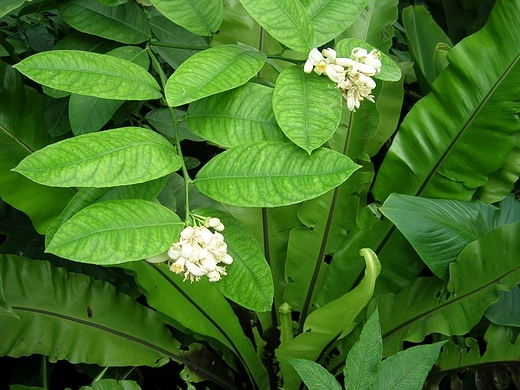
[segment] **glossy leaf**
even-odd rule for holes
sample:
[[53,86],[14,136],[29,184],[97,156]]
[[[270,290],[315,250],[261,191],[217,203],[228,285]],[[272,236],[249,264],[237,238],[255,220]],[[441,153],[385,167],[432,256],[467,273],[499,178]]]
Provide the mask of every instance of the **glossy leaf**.
[[260,2],[256,0],[240,0],[240,1],[249,14],[272,36],[289,48],[298,52],[307,54],[315,45],[314,29],[310,17],[301,2],[289,0],[264,0]]
[[24,0],[4,0],[0,6],[0,18],[2,18],[10,12],[15,9],[22,5],[26,1]]
[[[269,386],[267,372],[256,353],[250,340],[245,336],[238,320],[226,299],[216,290],[215,285],[204,279],[196,283],[183,282],[183,276],[172,273],[166,264],[159,265],[142,262],[123,263],[123,267],[135,273],[137,283],[144,289],[148,304],[175,322],[191,332],[209,339],[217,340],[232,351],[237,357],[238,361],[246,367],[254,384],[255,382],[257,388],[267,390]],[[212,380],[218,384],[216,380],[218,373],[211,373]],[[225,383],[229,383],[229,378],[219,378]]]
[[244,225],[230,215],[221,211],[208,209],[195,209],[194,213],[209,217],[218,217],[226,228],[222,233],[227,244],[228,253],[232,256],[234,262],[226,267],[227,275],[215,284],[216,288],[225,296],[247,309],[259,312],[265,312],[271,310],[273,302],[274,287],[270,269],[264,257],[262,250],[253,236]]
[[101,54],[72,50],[56,50],[33,55],[23,60],[13,67],[34,81],[43,85],[68,92],[108,99],[121,100],[142,100],[157,99],[161,97],[160,87],[154,78],[143,68],[129,61]]
[[[490,174],[500,169],[508,157],[515,144],[515,135],[519,130],[520,120],[515,114],[520,108],[517,97],[520,90],[520,2],[497,2],[485,27],[455,46],[448,55],[450,65],[439,75],[431,93],[416,104],[405,119],[381,167],[373,189],[375,198],[382,201],[392,192],[396,192],[435,198],[447,198],[463,200],[471,200],[477,189],[486,183]],[[509,191],[503,192],[502,197],[506,196],[514,183],[508,181]],[[486,67],[480,66],[485,59]]]
[[114,7],[109,7],[99,3],[97,0],[65,0],[59,2],[58,10],[61,17],[67,23],[79,31],[124,43],[129,44],[136,44],[144,42],[150,38],[150,31],[146,15],[136,2],[130,0],[124,4]]
[[411,243],[434,274],[444,280],[448,280],[449,274],[449,264],[455,261],[460,251],[470,243],[480,238],[488,232],[501,225],[515,222],[520,220],[520,205],[510,197],[498,208],[485,203],[465,202],[440,199],[429,199],[398,194],[391,194],[380,209],[383,214],[392,221]]
[[303,0],[302,3],[310,17],[315,33],[315,38],[314,47],[320,47],[336,37],[353,23],[364,9],[367,4],[368,0],[356,0],[345,2],[342,0]]
[[54,218],[56,218],[74,194],[70,189],[62,188],[50,188],[37,184],[17,173],[11,171],[20,161],[35,151],[44,147],[53,141],[42,125],[43,121],[43,98],[33,90],[24,85],[19,74],[4,62],[0,61],[0,122],[0,147],[2,151],[0,155],[0,196],[6,202],[27,214],[38,232],[42,235]]
[[[403,340],[415,342],[422,341],[425,336],[434,332],[446,335],[464,335],[478,322],[489,305],[497,300],[499,290],[509,290],[518,283],[520,275],[520,267],[518,263],[520,222],[498,227],[464,248],[456,261],[450,267],[450,279],[447,285],[436,277],[419,278],[396,296],[388,295],[378,298],[381,319],[383,338],[385,342],[385,351],[391,354],[401,349]],[[402,313],[399,317],[395,316],[396,312]],[[498,257],[501,262],[495,262]],[[451,320],[457,317],[457,321]]]
[[301,359],[288,359],[289,364],[291,364],[298,373],[309,390],[319,390],[323,389],[336,390],[341,390],[342,388],[338,381],[335,378],[335,377],[319,364],[309,360]]
[[333,134],[339,125],[342,111],[342,99],[338,88],[331,88],[332,82],[326,77],[321,77],[313,73],[306,75],[301,67],[287,67],[277,78],[273,96],[273,110],[277,121],[282,130],[289,139],[309,153],[323,145]]
[[0,348],[0,355],[16,357],[38,354],[47,355],[51,362],[64,359],[72,363],[82,363],[97,364],[101,366],[131,366],[146,365],[151,366],[163,364],[170,358],[175,358],[180,346],[172,337],[165,325],[158,319],[153,311],[139,304],[133,299],[124,294],[119,293],[114,287],[106,282],[81,274],[69,273],[63,268],[53,267],[48,261],[38,261],[12,255],[0,257],[0,272],[3,282],[7,300],[21,320],[5,316],[0,316],[0,322],[3,330]]
[[202,168],[197,175],[195,182],[196,186],[203,194],[221,202],[233,205],[252,207],[276,207],[300,202],[320,195],[339,185],[347,179],[359,166],[355,164],[347,157],[339,153],[323,148],[317,150],[310,156],[304,151],[296,146],[288,143],[272,142],[267,141],[247,144],[230,149],[218,155]]
[[215,33],[218,29],[222,21],[223,11],[223,7],[222,0],[151,0],[151,3],[166,17],[176,24],[181,26],[195,34],[203,36],[209,36]]
[[119,381],[115,379],[104,379],[98,380],[93,382],[91,386],[83,386],[78,390],[141,390],[141,387],[135,381],[127,380],[121,380]]
[[169,105],[173,107],[178,106],[221,92],[229,90],[244,84],[258,72],[265,62],[265,54],[245,45],[222,45],[200,52],[186,60],[174,73],[168,80],[165,87],[165,93]]
[[13,170],[41,184],[63,187],[107,187],[112,186],[134,184],[162,177],[180,168],[181,161],[172,145],[160,135],[149,130],[135,127],[129,127],[84,135],[67,139],[36,152],[26,158]]
[[282,141],[286,140],[275,119],[272,106],[273,89],[256,83],[248,83],[238,88],[202,99],[191,104],[188,109],[187,123],[192,131],[197,135],[212,142],[227,148],[255,141]]
[[184,226],[177,215],[172,211],[156,203],[143,200],[114,200],[96,203],[82,209],[65,222],[57,231],[47,247],[46,251],[71,260],[102,265],[113,264],[144,259],[166,251]]

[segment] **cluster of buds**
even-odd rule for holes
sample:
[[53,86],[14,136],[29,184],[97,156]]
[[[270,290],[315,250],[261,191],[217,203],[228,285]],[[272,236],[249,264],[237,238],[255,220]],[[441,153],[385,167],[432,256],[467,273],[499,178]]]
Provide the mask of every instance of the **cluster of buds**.
[[370,77],[379,73],[381,68],[380,52],[375,49],[369,52],[365,49],[357,47],[352,50],[350,58],[340,58],[336,57],[336,51],[330,48],[325,49],[321,52],[314,47],[310,52],[308,58],[304,66],[304,73],[310,73],[313,71],[319,75],[325,74],[333,81],[340,90],[347,102],[347,106],[350,111],[353,111],[360,106],[360,101],[366,99],[374,103],[374,97],[371,93],[376,85],[375,81]]
[[210,282],[215,282],[221,279],[222,275],[226,275],[225,266],[218,265],[221,263],[227,265],[232,263],[233,259],[227,252],[227,245],[224,240],[223,236],[220,232],[224,230],[224,226],[218,218],[207,218],[202,226],[188,226],[181,232],[179,241],[173,243],[169,250],[165,253],[146,260],[150,262],[168,262],[170,270],[175,273],[184,275],[184,281],[188,279],[192,282],[200,280],[203,275],[207,276]]

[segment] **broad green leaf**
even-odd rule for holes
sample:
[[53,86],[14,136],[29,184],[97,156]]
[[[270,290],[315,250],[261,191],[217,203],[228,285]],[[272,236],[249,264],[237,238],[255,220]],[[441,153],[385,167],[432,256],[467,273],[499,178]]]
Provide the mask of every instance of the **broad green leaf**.
[[266,312],[272,309],[274,289],[270,268],[264,257],[262,250],[253,236],[242,223],[228,214],[221,211],[209,209],[195,209],[194,213],[208,217],[218,217],[226,228],[222,233],[227,244],[228,253],[232,256],[234,262],[226,267],[227,275],[214,284],[223,295],[247,309],[259,312]]
[[509,290],[518,283],[520,276],[520,266],[518,262],[518,253],[520,253],[520,221],[515,223],[498,227],[464,248],[455,262],[450,265],[450,279],[447,285],[436,277],[418,278],[408,287],[396,296],[390,295],[383,296],[378,299],[381,318],[382,330],[386,353],[392,354],[401,349],[403,340],[421,342],[427,334],[440,333],[448,336],[465,334],[478,323],[488,306],[498,300],[498,290]]
[[174,212],[156,203],[143,200],[135,199],[131,200],[111,200],[92,204],[82,209],[65,222],[57,231],[47,247],[46,251],[71,260],[95,264],[105,265],[145,259],[166,251],[183,228],[183,224]]
[[273,89],[256,83],[248,83],[238,88],[202,99],[191,104],[188,109],[187,123],[195,134],[217,144],[227,148],[250,142],[261,141],[282,141],[286,140],[275,119],[272,106]]
[[435,275],[444,280],[448,280],[449,274],[449,264],[455,261],[461,250],[469,244],[495,228],[504,224],[520,221],[520,205],[510,197],[505,200],[500,208],[481,202],[468,202],[438,199],[429,199],[398,194],[391,194],[380,209],[382,213],[394,223],[415,248],[423,260]]
[[250,207],[276,207],[300,202],[318,196],[343,183],[359,166],[355,164],[347,157],[341,154],[325,148],[318,149],[310,156],[300,148],[295,145],[271,141],[266,141],[241,145],[228,150],[216,156],[200,170],[196,177],[195,184],[204,195],[227,204]]
[[186,60],[174,73],[168,80],[165,87],[165,94],[169,105],[173,107],[182,105],[214,94],[232,89],[246,83],[250,79],[258,73],[265,61],[265,55],[251,47],[243,45],[222,45],[200,52]]
[[69,273],[63,268],[53,267],[48,261],[38,261],[12,255],[0,257],[0,274],[3,281],[7,300],[21,320],[0,315],[0,325],[2,329],[2,343],[0,343],[0,355],[5,356],[17,357],[39,354],[48,356],[51,362],[64,359],[74,364],[83,362],[103,366],[131,366],[164,364],[168,358],[176,358],[180,346],[173,338],[166,326],[156,317],[155,312],[139,304],[133,299],[124,294],[117,292],[116,288],[106,282],[81,274]]
[[302,3],[310,17],[315,33],[315,39],[314,46],[318,47],[323,45],[335,38],[355,21],[367,5],[368,0],[353,0],[346,2],[342,0],[302,0]]
[[343,372],[345,380],[345,390],[361,390],[370,389],[376,378],[378,369],[383,355],[383,347],[380,328],[378,311],[376,310],[369,318],[364,326],[359,339],[349,352],[346,360],[346,364]]
[[78,390],[141,390],[141,387],[134,381],[127,380],[123,380],[119,381],[115,379],[104,379],[93,382],[91,386],[83,386]]
[[[376,79],[386,81],[399,81],[401,78],[401,70],[392,59],[391,59],[384,53],[380,51],[382,65],[380,73],[373,76]],[[375,48],[375,47],[363,41],[356,38],[347,38],[338,42],[335,47],[338,57],[350,57],[353,49],[357,47],[365,48],[369,52]]]
[[0,317],[5,316],[7,316],[20,320],[19,316],[14,312],[10,304],[5,299],[5,295],[3,289],[3,280],[4,279],[0,278]]
[[413,6],[403,9],[403,24],[405,28],[412,59],[415,63],[416,71],[421,72],[430,87],[438,75],[434,59],[437,45],[441,43],[449,47],[453,46],[451,40],[437,24],[424,6]]
[[431,345],[421,345],[410,348],[386,359],[380,364],[375,382],[372,388],[374,390],[400,389],[413,390],[419,390],[423,389],[424,382],[429,372],[439,356],[440,350],[445,342],[439,342]]
[[342,388],[338,381],[335,378],[335,377],[319,364],[309,360],[301,359],[286,359],[294,368],[298,373],[309,390],[320,390],[324,389],[333,390],[341,390]]
[[222,21],[223,9],[222,0],[151,0],[151,3],[166,17],[176,24],[181,26],[195,34],[203,36],[209,36],[215,33],[218,29]]
[[10,12],[25,3],[25,0],[4,0],[0,6],[0,18],[2,18]]
[[[146,114],[145,119],[159,132],[169,138],[174,138],[176,137],[174,125],[169,108],[158,108],[152,110]],[[178,142],[187,139],[193,141],[200,142],[205,141],[191,132],[184,119],[186,115],[186,111],[180,110],[173,110],[179,122],[177,123],[178,127]]]
[[[431,93],[414,105],[402,124],[382,165],[373,188],[375,198],[382,201],[392,192],[436,198],[447,198],[463,200],[471,200],[478,188],[486,184],[490,174],[502,168],[515,144],[515,137],[520,125],[520,120],[516,114],[520,109],[520,103],[517,98],[520,90],[520,1],[497,2],[485,27],[455,46],[448,55],[449,65],[437,78]],[[513,187],[512,177],[506,177],[503,187],[502,199]],[[480,66],[486,60],[486,67]]]
[[[214,284],[204,279],[196,283],[183,282],[183,275],[177,275],[171,272],[166,264],[152,264],[144,262],[132,262],[123,264],[121,266],[135,273],[136,281],[144,289],[148,304],[168,318],[185,328],[186,332],[193,333],[204,338],[217,340],[234,353],[240,363],[244,365],[252,382],[251,387],[265,390],[269,389],[269,381],[267,372],[260,360],[251,342],[246,336],[237,318],[226,299],[217,291]],[[224,388],[229,387],[229,378],[218,377],[218,371],[206,374],[217,384],[225,383]]]
[[44,147],[53,141],[42,125],[43,121],[43,97],[24,85],[19,74],[4,62],[0,60],[0,125],[0,177],[0,196],[6,202],[27,214],[30,218],[35,228],[40,234],[44,234],[48,226],[59,214],[74,194],[70,189],[62,188],[51,188],[39,185],[11,170],[23,159],[35,151]]
[[101,54],[72,50],[62,50],[39,53],[31,56],[23,60],[13,67],[34,81],[43,85],[68,92],[108,99],[119,100],[144,100],[157,99],[162,96],[157,81],[143,68],[129,61]]
[[253,0],[240,0],[240,1],[249,14],[272,36],[289,48],[298,52],[308,54],[315,45],[314,29],[309,15],[300,1],[284,0],[265,0],[261,1]]
[[323,145],[333,134],[339,126],[342,110],[342,98],[338,88],[334,88],[328,77],[321,77],[313,73],[306,75],[301,67],[287,67],[277,78],[273,96],[273,110],[277,121],[282,130],[289,139],[309,153]]
[[520,313],[518,309],[520,300],[520,288],[517,284],[509,293],[504,291],[499,291],[499,300],[495,303],[488,307],[485,313],[486,318],[490,320],[493,323],[499,325],[520,327]]
[[38,183],[48,185],[62,187],[106,187],[139,183],[158,178],[180,169],[181,161],[172,145],[163,137],[152,131],[135,127],[127,127],[96,133],[87,134],[61,141],[36,152],[24,159],[13,171],[18,172]]
[[59,2],[58,9],[60,15],[64,21],[79,31],[128,44],[136,44],[144,42],[150,38],[150,31],[146,15],[142,9],[133,1],[129,1],[124,4],[115,7],[111,7],[101,4],[96,0],[65,0]]
[[[110,119],[116,111],[124,102],[120,100],[108,100],[90,96],[72,94],[69,103],[69,115],[70,125],[74,134],[78,135],[97,131],[103,127]],[[147,52],[138,47],[132,46],[122,46],[105,54],[127,60],[137,64],[145,69],[149,67],[149,58]]]

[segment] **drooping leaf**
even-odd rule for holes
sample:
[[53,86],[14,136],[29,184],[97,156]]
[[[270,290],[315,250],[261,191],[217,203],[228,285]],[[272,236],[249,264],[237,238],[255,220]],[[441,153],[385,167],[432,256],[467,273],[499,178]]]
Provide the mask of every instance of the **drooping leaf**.
[[57,50],[35,54],[23,60],[13,67],[26,76],[43,85],[68,92],[108,99],[121,100],[142,100],[157,99],[162,96],[157,81],[143,68],[129,61],[105,55],[75,50]]
[[[520,222],[516,222],[496,228],[462,250],[456,262],[450,265],[450,279],[447,285],[436,277],[418,278],[411,285],[395,296],[391,294],[378,298],[385,349],[387,353],[394,353],[402,348],[402,340],[408,340],[414,342],[422,341],[425,336],[434,332],[446,335],[462,335],[468,332],[481,318],[488,306],[497,300],[499,290],[509,290],[518,283],[520,275],[520,267],[518,263]],[[494,260],[500,258],[500,263]],[[401,313],[398,317],[394,313]]]
[[249,14],[272,36],[291,49],[306,54],[315,46],[314,29],[309,15],[300,1],[284,0],[264,0],[260,2],[255,0],[240,0],[240,1]]
[[169,105],[173,107],[179,106],[214,94],[232,89],[246,83],[250,79],[260,70],[265,61],[265,55],[251,47],[243,45],[222,45],[200,52],[186,60],[174,73],[168,80],[165,87],[165,94]]
[[[490,174],[500,169],[515,145],[515,135],[520,127],[520,120],[516,114],[520,109],[517,97],[520,90],[520,1],[497,2],[485,27],[455,46],[448,55],[450,65],[439,75],[431,93],[416,104],[404,120],[381,167],[373,189],[375,198],[382,201],[392,192],[436,198],[471,200],[477,189],[486,183]],[[509,182],[509,190],[501,196],[506,196],[514,183]],[[486,61],[486,67],[481,66],[482,61]]]
[[319,364],[309,360],[301,359],[286,359],[298,373],[309,390],[319,390],[323,389],[336,390],[341,390],[342,388],[338,381],[334,378],[335,377]]
[[287,67],[277,78],[273,96],[273,110],[277,121],[282,130],[289,139],[309,153],[323,145],[333,134],[339,125],[342,111],[342,101],[341,94],[337,88],[331,88],[331,81],[326,77],[321,77],[313,73],[306,75],[301,67]]
[[145,259],[166,251],[183,228],[183,224],[174,212],[156,203],[143,200],[135,199],[131,200],[111,200],[92,204],[82,209],[65,222],[57,231],[47,247],[46,251],[71,260],[95,264],[105,265]]
[[248,83],[233,90],[208,97],[190,104],[188,111],[187,122],[191,130],[197,135],[217,144],[228,148],[246,143],[258,141],[282,141],[286,140],[275,119],[272,106],[273,89],[256,83]]
[[203,36],[209,36],[215,33],[218,29],[222,21],[223,9],[223,4],[221,0],[151,0],[151,3],[166,17],[175,23],[181,26],[195,34]]
[[62,187],[108,187],[112,186],[134,184],[162,177],[180,168],[181,161],[174,148],[166,139],[152,131],[135,127],[129,127],[88,134],[64,140],[36,152],[24,159],[13,171],[18,172],[38,183],[48,185]]
[[0,155],[0,195],[4,201],[27,214],[38,232],[42,235],[52,221],[62,210],[74,194],[70,189],[62,188],[50,188],[35,183],[15,172],[10,172],[20,161],[35,151],[44,147],[53,141],[42,125],[43,121],[43,98],[33,90],[25,87],[19,74],[4,62],[0,61],[0,122],[0,147],[2,151]]
[[227,250],[234,262],[226,267],[227,276],[223,276],[221,280],[215,283],[216,288],[225,296],[245,308],[259,312],[265,312],[271,310],[273,302],[274,287],[270,269],[258,244],[253,236],[242,223],[228,214],[221,211],[209,209],[197,209],[192,212],[208,217],[218,217],[226,228],[222,233],[227,244]]
[[347,157],[339,153],[323,148],[315,150],[311,156],[295,145],[271,141],[266,141],[241,145],[225,151],[214,158],[200,170],[196,177],[195,184],[202,193],[216,200],[233,205],[252,207],[276,207],[300,202],[320,195],[339,185],[347,179],[359,166],[355,164]]
[[18,357],[36,354],[47,355],[52,362],[65,359],[72,363],[84,362],[104,366],[164,365],[168,358],[175,358],[180,346],[172,337],[165,325],[156,317],[153,311],[141,305],[126,295],[120,293],[110,284],[81,274],[69,273],[62,268],[53,267],[49,262],[32,260],[12,255],[0,257],[0,274],[3,281],[6,300],[10,303],[20,320],[0,315],[2,331],[2,343],[0,343],[0,355]]
[[150,38],[150,31],[146,15],[136,2],[130,1],[115,7],[110,7],[102,4],[96,0],[65,0],[59,2],[58,9],[60,15],[64,21],[79,31],[128,44],[137,44],[145,41]]

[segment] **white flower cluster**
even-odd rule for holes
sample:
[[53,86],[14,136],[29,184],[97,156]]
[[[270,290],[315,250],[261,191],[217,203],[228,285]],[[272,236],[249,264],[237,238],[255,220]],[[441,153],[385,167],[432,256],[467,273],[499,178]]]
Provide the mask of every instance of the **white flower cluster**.
[[205,226],[188,226],[181,232],[179,241],[173,243],[171,248],[165,253],[146,260],[150,262],[159,262],[168,261],[171,271],[175,273],[184,275],[184,281],[188,279],[192,282],[200,280],[203,275],[207,276],[210,282],[215,282],[221,279],[222,275],[226,275],[225,266],[217,265],[221,263],[228,265],[232,263],[233,259],[227,252],[227,245],[224,240],[223,236],[220,232],[224,230],[224,226],[218,218],[208,218],[205,222]]
[[350,111],[353,111],[360,106],[360,101],[366,99],[374,103],[374,96],[370,94],[376,85],[375,81],[370,77],[379,73],[381,68],[380,52],[375,49],[369,52],[365,49],[357,47],[352,50],[350,58],[336,58],[336,51],[330,48],[325,49],[321,52],[314,47],[310,52],[308,58],[304,66],[304,73],[310,73],[313,71],[319,75],[325,74],[337,85],[347,102],[347,106]]

